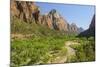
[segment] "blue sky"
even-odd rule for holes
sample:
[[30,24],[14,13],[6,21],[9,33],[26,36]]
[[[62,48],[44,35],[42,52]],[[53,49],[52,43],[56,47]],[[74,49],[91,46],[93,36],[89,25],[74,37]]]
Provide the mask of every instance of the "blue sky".
[[50,10],[54,9],[58,10],[56,11],[61,14],[61,15],[69,24],[74,23],[79,27],[81,27],[85,29],[87,29],[88,28],[92,18],[95,12],[95,8],[96,7],[92,6],[87,5],[89,6],[84,5],[83,7],[83,5],[79,5],[65,4],[60,4],[50,3],[36,2],[36,5],[40,7],[40,10],[41,14],[44,14],[49,12]]

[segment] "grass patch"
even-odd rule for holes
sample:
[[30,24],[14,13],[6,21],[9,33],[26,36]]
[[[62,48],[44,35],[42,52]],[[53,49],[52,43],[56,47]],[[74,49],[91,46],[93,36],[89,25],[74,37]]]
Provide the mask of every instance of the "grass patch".
[[80,45],[71,45],[71,46],[76,52],[76,56],[70,60],[72,60],[72,62],[82,62],[91,61],[95,61],[95,42],[94,37],[91,37],[87,39],[81,38],[80,39]]

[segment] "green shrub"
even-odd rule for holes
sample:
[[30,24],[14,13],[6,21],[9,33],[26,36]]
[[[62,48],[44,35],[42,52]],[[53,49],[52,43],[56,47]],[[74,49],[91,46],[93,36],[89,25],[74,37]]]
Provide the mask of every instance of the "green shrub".
[[[89,61],[94,61],[95,59],[95,43],[94,38],[90,38],[87,40],[86,38],[86,40],[82,38],[81,39],[83,40],[80,40],[81,42],[80,41],[81,45],[74,45],[70,46],[74,49],[75,49],[76,53],[76,56],[70,60],[73,62],[73,61],[76,62],[74,61],[78,62]],[[76,58],[77,58],[77,59],[76,60]]]

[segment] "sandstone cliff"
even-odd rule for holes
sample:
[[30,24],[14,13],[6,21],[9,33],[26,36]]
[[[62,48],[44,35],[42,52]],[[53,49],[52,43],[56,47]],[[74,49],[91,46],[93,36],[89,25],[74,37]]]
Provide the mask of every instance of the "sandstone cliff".
[[53,9],[46,15],[41,16],[40,21],[41,24],[45,24],[46,25],[51,29],[53,29],[63,31],[68,31],[68,27],[67,29],[68,24],[58,12],[54,9]]
[[52,9],[49,13],[42,15],[41,16],[39,8],[34,2],[22,1],[17,1],[11,0],[11,18],[14,18],[15,17],[26,22],[26,23],[30,23],[34,22],[34,23],[46,26],[51,29],[52,29],[65,32],[68,33],[78,33],[78,26],[77,28],[76,24],[72,23],[71,25],[67,22],[68,21],[64,19],[59,13],[59,12],[56,11],[58,10]]
[[16,17],[26,22],[30,22],[28,23],[33,22],[31,21],[35,19],[33,16],[34,13],[38,15],[39,12],[37,11],[39,11],[38,8],[34,3],[34,2],[21,1],[17,1],[11,0],[11,17]]

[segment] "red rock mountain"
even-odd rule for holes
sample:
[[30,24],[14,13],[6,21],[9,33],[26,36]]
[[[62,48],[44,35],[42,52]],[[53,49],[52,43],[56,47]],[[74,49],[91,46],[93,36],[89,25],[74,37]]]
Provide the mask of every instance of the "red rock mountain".
[[40,22],[41,24],[45,24],[51,29],[53,29],[63,31],[68,31],[68,23],[62,18],[64,17],[61,17],[59,13],[54,9],[53,9],[46,15],[44,15],[40,17]]
[[38,10],[39,12],[38,8],[34,3],[34,2],[21,1],[17,1],[11,0],[11,17],[16,17],[26,22],[32,22],[32,21],[34,18],[32,14],[35,13],[38,15],[39,14]]
[[26,22],[27,23],[31,23],[35,21],[36,24],[40,24],[48,27],[51,29],[62,31],[69,33],[77,33],[78,31],[78,27],[77,27],[75,23],[74,25],[74,23],[70,25],[58,12],[54,9],[51,10],[48,14],[42,15],[40,13],[39,7],[37,6],[36,5],[34,2],[22,1],[17,1],[11,0],[11,17],[17,17],[17,18],[22,20]]

